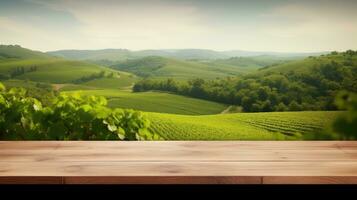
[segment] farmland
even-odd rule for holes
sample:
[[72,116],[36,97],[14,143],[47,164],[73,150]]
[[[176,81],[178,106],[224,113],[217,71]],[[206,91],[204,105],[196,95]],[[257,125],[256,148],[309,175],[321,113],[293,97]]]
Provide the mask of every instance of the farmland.
[[108,99],[108,103],[110,107],[115,108],[115,107],[132,109],[150,112],[157,112],[178,114],[193,115],[197,115],[216,114],[222,112],[227,106],[223,104],[177,95],[166,93],[158,92],[154,92],[134,93],[127,91],[104,89],[106,90],[81,90],[69,91],[66,93],[78,93],[84,95],[92,95],[103,96]]
[[152,123],[151,127],[151,131],[160,135],[167,140],[300,140],[309,134],[315,134],[325,129],[341,112],[337,111],[307,111],[303,112],[284,112],[262,113],[245,113],[227,114],[200,116],[193,116],[177,115],[157,113],[147,113],[148,116]]
[[[236,58],[212,60],[181,60],[176,58],[152,56],[120,61],[109,67],[78,60],[69,60],[17,47],[1,47],[0,49],[0,77],[7,89],[14,87],[25,87],[28,95],[37,99],[45,106],[51,109],[55,98],[68,103],[72,114],[80,113],[84,121],[88,118],[82,112],[92,115],[107,116],[96,106],[87,105],[87,100],[95,105],[106,106],[103,102],[107,102],[107,109],[119,116],[121,112],[117,112],[115,108],[132,109],[144,113],[150,125],[148,134],[156,134],[167,140],[304,140],[323,132],[330,134],[331,124],[342,111],[321,111],[325,110],[336,110],[334,102],[335,93],[342,88],[355,90],[353,75],[356,61],[353,52],[340,53],[291,61],[289,57],[285,59],[266,57]],[[108,101],[91,102],[92,96],[105,96]],[[8,97],[14,91],[2,89],[9,102],[15,99]],[[147,121],[136,113],[139,123],[146,127]],[[61,94],[76,94],[84,95],[71,98],[61,96]],[[82,108],[72,107],[80,99]],[[16,123],[21,129],[21,116]],[[42,129],[46,136],[50,138],[54,135],[46,135],[47,129]],[[109,131],[117,131],[115,127],[111,125]],[[98,135],[92,135],[92,139],[98,138]],[[73,119],[83,120],[74,115]],[[32,102],[31,98],[23,102]],[[268,111],[286,111],[284,112],[266,112]],[[94,120],[100,124],[103,120]],[[63,138],[60,134],[55,138]],[[310,77],[313,73],[317,77]],[[144,129],[141,134],[146,135]],[[27,126],[34,128],[39,126]],[[228,76],[236,77],[221,78]],[[29,109],[33,108],[30,104]]]

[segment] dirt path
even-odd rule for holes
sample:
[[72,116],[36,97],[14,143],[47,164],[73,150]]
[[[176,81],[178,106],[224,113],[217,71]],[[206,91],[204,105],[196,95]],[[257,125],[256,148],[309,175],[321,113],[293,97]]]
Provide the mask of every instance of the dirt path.
[[232,106],[228,106],[226,109],[221,112],[221,114],[225,114],[229,112],[231,110]]
[[62,88],[68,84],[52,84],[52,85],[54,89],[54,90],[58,91]]

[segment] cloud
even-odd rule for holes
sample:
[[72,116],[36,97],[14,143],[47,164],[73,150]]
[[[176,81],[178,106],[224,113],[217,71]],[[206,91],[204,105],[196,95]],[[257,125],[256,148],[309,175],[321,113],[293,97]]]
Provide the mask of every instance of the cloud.
[[334,1],[327,1],[296,2],[278,6],[269,12],[262,14],[262,18],[268,23],[262,25],[261,30],[267,37],[271,37],[273,41],[281,40],[279,44],[281,48],[289,49],[294,48],[298,50],[308,49],[315,50],[344,50],[350,48],[355,48],[357,45],[357,24],[355,20],[357,17],[357,13],[355,12],[356,4],[350,4],[353,2],[341,3]]
[[351,9],[347,7],[340,7],[334,4],[323,4],[319,5],[306,3],[295,3],[277,7],[270,13],[262,15],[270,22],[265,28],[269,34],[285,37],[312,36],[324,37],[324,36],[342,32],[353,34],[357,31],[357,25],[354,19],[357,19],[357,13],[347,13]]
[[140,2],[118,1],[104,1],[102,4],[97,1],[68,1],[64,0],[53,2],[42,2],[53,9],[62,10],[71,13],[82,24],[79,29],[80,33],[88,38],[89,42],[95,46],[99,46],[104,48],[110,46],[119,46],[132,49],[155,48],[160,48],[165,46],[181,44],[186,41],[190,43],[192,38],[196,38],[205,33],[209,33],[213,30],[202,22],[202,15],[192,6],[187,4],[165,3],[165,1],[144,1]]

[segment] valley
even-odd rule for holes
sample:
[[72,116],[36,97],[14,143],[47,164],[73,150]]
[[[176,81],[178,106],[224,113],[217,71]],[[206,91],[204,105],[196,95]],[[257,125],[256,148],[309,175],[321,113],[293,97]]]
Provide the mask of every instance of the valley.
[[[51,105],[51,99],[60,94],[88,96],[102,96],[106,98],[109,108],[132,109],[143,112],[150,122],[149,131],[158,135],[166,140],[296,140],[313,139],[311,135],[329,131],[329,125],[343,113],[333,106],[333,100],[338,90],[356,90],[355,76],[357,64],[357,57],[354,52],[322,55],[318,54],[306,55],[254,55],[243,57],[230,57],[225,54],[213,54],[209,51],[177,51],[173,52],[141,51],[134,54],[124,50],[116,51],[112,50],[105,53],[70,51],[45,53],[34,51],[17,46],[9,46],[1,45],[0,50],[0,80],[7,88],[22,87],[28,90],[29,95],[42,100],[46,104]],[[338,75],[344,78],[339,79],[325,73],[322,66],[328,65],[332,62],[338,64],[328,69],[339,67]],[[306,90],[296,89],[297,85],[304,85]],[[312,71],[318,78],[310,77]],[[297,105],[291,105],[294,100]]]

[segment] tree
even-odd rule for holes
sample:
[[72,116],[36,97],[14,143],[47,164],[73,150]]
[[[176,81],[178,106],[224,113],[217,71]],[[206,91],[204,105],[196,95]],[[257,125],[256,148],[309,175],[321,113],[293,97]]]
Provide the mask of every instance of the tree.
[[276,107],[275,105],[275,110],[278,111],[284,111],[288,110],[288,108],[285,104],[281,102],[282,103],[279,103]]
[[292,111],[300,111],[301,109],[301,107],[295,100],[293,101],[289,104],[289,110]]

